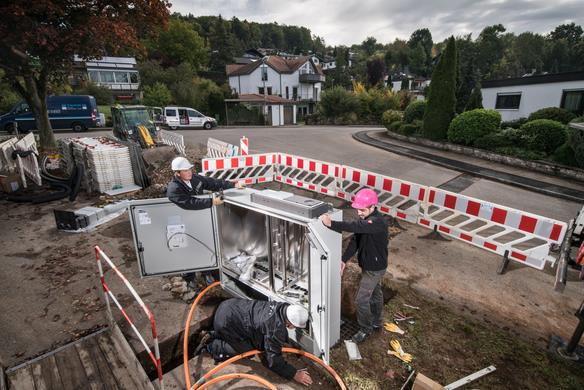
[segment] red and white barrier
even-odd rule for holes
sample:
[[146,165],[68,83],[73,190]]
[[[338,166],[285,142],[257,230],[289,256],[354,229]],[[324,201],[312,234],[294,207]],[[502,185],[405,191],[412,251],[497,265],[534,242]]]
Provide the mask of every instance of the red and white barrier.
[[250,155],[249,154],[249,139],[247,139],[244,135],[240,140],[240,151],[242,156]]
[[202,160],[202,174],[217,179],[227,180],[244,184],[252,184],[273,181],[275,171],[274,167],[277,162],[277,153],[267,153],[254,155],[220,158],[207,158]]
[[338,179],[341,169],[341,165],[280,153],[278,156],[278,165],[275,180],[290,185],[331,196],[336,196],[339,190],[337,177]]
[[[160,390],[164,389],[162,366],[160,356],[156,323],[153,315],[128,280],[106,254],[97,246],[94,247],[101,282],[106,302],[109,317],[113,322],[113,315],[110,304],[110,298],[118,308],[138,338],[144,346],[149,356],[156,368],[159,382]],[[104,273],[102,264],[102,260],[105,261],[126,286],[148,318],[150,322],[154,348],[154,354],[136,327],[126,311],[122,306],[105,281]]]
[[382,213],[413,223],[417,223],[419,214],[419,208],[427,193],[427,187],[394,178],[347,166],[342,166],[341,189],[338,196],[344,199],[352,200],[357,191],[364,187],[368,187],[375,190],[378,194],[379,200],[379,209]]
[[555,264],[555,258],[549,254],[552,243],[560,246],[567,229],[567,224],[563,222],[498,205],[436,188],[430,186],[427,203],[424,207],[424,216],[420,217],[419,224],[433,229],[435,225],[438,231],[447,235],[467,242],[503,256],[507,252],[509,259],[519,262],[540,270],[544,269],[546,261]]

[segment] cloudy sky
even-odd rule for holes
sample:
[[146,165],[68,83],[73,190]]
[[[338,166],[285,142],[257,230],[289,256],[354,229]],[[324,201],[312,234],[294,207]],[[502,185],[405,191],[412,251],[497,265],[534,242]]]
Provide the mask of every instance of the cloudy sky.
[[397,38],[407,39],[414,30],[425,27],[429,28],[435,41],[440,41],[452,34],[457,35],[472,33],[474,38],[487,25],[501,23],[510,31],[517,33],[528,31],[547,33],[560,24],[574,22],[584,25],[584,0],[400,0],[233,0],[170,0],[172,4],[171,12],[191,13],[196,16],[220,14],[229,19],[235,16],[249,21],[266,22],[276,22],[282,24],[307,26],[313,33],[323,37],[328,45],[361,43],[367,36],[373,36],[382,43],[388,43]]

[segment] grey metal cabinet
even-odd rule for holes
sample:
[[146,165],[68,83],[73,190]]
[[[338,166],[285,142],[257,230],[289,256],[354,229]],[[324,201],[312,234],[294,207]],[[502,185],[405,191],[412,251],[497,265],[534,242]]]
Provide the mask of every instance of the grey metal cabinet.
[[324,211],[329,212],[334,220],[342,220],[342,212],[322,202],[280,191],[247,189],[225,191],[225,203],[221,206],[195,211],[181,209],[165,198],[132,201],[129,210],[140,273],[144,277],[219,269],[222,287],[234,296],[281,301],[305,306],[310,312],[309,324],[306,329],[290,332],[290,337],[305,348],[328,362],[330,349],[340,338],[340,287],[341,235],[325,227],[317,218]]

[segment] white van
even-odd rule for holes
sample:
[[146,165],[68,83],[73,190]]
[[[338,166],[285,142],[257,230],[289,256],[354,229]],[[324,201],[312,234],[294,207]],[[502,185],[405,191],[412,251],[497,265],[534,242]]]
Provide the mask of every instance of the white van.
[[164,124],[172,129],[183,128],[198,127],[206,129],[211,129],[217,126],[217,121],[213,118],[205,115],[191,108],[171,106],[169,107],[165,107],[164,112],[164,119],[163,117]]

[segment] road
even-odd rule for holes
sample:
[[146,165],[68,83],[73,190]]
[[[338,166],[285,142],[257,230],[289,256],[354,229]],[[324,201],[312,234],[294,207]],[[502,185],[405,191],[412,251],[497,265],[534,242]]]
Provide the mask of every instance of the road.
[[[178,130],[184,137],[187,148],[206,143],[208,136],[238,145],[240,137],[245,134],[250,140],[250,153],[261,152],[283,152],[330,162],[348,165],[423,185],[438,186],[461,176],[462,173],[375,148],[355,141],[351,136],[354,132],[379,128],[323,126],[303,126],[297,127],[263,128],[221,128],[207,131],[201,130]],[[578,203],[552,197],[484,179],[473,178],[472,183],[461,191],[461,194],[539,215],[567,222],[583,206]],[[531,173],[528,175],[543,181],[552,180],[544,175]],[[79,133],[61,132],[56,137],[70,137]],[[108,132],[98,131],[83,134],[92,135],[111,134]],[[562,180],[554,179],[556,183]]]

